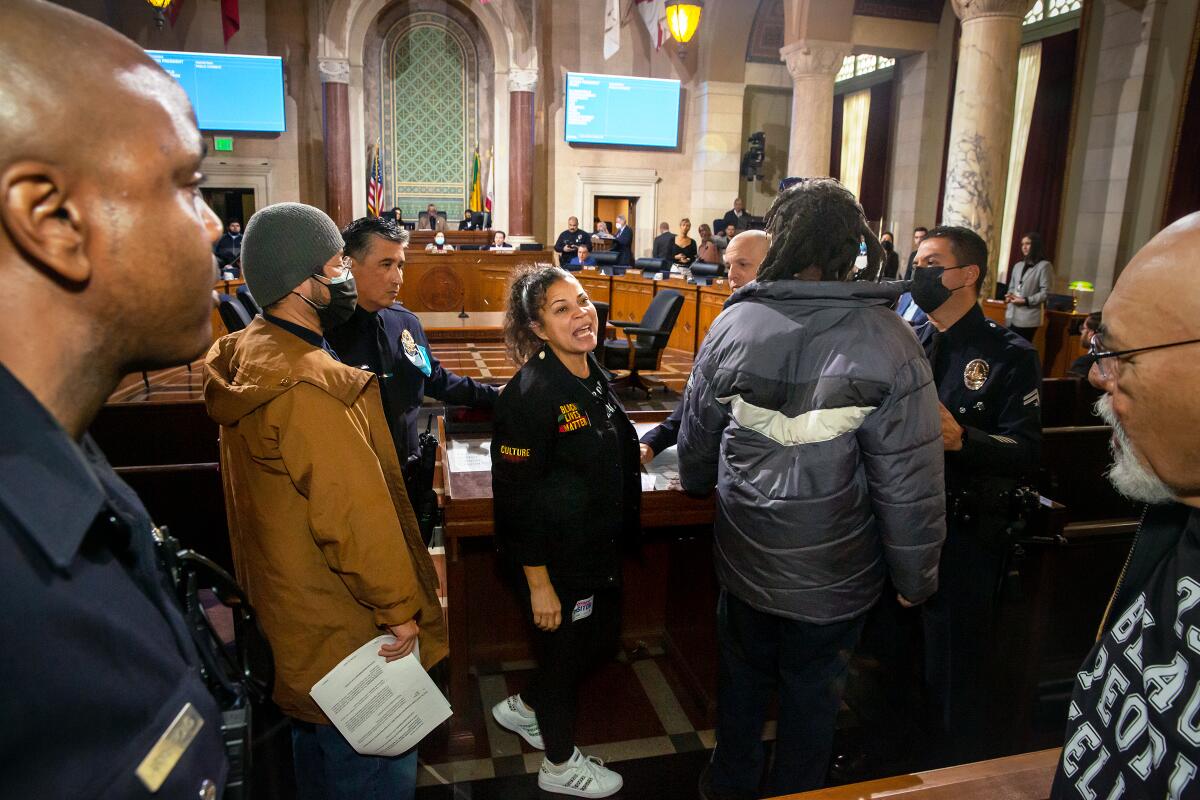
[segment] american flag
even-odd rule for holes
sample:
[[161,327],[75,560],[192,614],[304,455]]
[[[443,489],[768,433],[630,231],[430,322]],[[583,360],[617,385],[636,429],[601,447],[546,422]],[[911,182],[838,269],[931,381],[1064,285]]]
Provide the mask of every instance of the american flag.
[[383,198],[383,180],[380,157],[380,147],[377,142],[373,147],[372,165],[367,190],[367,210],[369,216],[376,217],[380,215]]

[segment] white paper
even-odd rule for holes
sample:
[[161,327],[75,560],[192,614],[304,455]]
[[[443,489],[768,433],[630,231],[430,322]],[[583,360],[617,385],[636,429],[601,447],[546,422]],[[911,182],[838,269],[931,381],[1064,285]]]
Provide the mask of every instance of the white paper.
[[465,472],[473,472],[490,471],[491,467],[490,447],[491,441],[486,440],[479,442],[466,443],[459,441],[452,441],[447,449],[447,456],[450,471],[458,473]]
[[412,749],[431,731],[451,716],[451,707],[421,665],[416,653],[389,663],[377,653],[383,644],[394,642],[396,637],[385,634],[370,641],[349,655],[312,688],[310,695],[357,752],[364,755],[395,756]]

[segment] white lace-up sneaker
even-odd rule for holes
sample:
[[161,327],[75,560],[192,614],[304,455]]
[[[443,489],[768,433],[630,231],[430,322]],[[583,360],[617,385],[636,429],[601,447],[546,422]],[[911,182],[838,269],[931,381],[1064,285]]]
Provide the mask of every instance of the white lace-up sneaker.
[[513,695],[495,705],[492,710],[492,714],[497,723],[508,730],[521,736],[530,746],[540,750],[546,749],[535,714],[531,714],[518,695]]
[[552,766],[544,758],[538,777],[538,785],[542,790],[553,793],[592,798],[601,798],[608,797],[618,792],[624,786],[621,776],[604,766],[603,761],[593,756],[584,756],[577,747],[571,758],[563,765],[556,767]]

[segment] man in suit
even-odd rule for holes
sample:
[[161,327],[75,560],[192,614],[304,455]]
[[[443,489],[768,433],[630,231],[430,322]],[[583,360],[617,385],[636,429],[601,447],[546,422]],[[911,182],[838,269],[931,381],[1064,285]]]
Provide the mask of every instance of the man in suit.
[[632,253],[633,230],[627,224],[625,216],[617,215],[615,220],[616,232],[613,245],[613,251],[617,253],[617,265],[628,266],[633,264]]
[[589,244],[580,244],[577,249],[576,256],[566,263],[569,270],[573,266],[572,272],[584,266],[596,266],[596,261],[591,255]]
[[660,258],[671,261],[671,249],[675,236],[670,230],[669,222],[662,222],[659,227],[660,234],[654,239],[652,247],[652,257],[656,258]]
[[911,280],[913,267],[914,262],[919,245],[929,231],[925,226],[918,226],[914,228],[912,242],[912,249],[909,256],[904,273],[897,277],[907,280]]
[[458,230],[476,230],[480,228],[475,222],[474,212],[470,208],[464,209],[464,218],[458,222]]
[[745,211],[743,198],[738,197],[733,202],[733,208],[726,213],[722,220],[722,229],[732,224],[738,232],[749,228],[751,216]]
[[444,232],[446,228],[445,220],[438,214],[435,203],[429,203],[425,214],[420,217],[419,230],[431,230]]

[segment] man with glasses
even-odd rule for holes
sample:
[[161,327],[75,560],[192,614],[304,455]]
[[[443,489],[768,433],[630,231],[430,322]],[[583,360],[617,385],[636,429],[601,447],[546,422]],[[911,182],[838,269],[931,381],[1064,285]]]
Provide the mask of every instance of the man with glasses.
[[206,360],[205,402],[210,415],[221,427],[221,464],[232,551],[238,578],[255,608],[275,656],[274,702],[291,718],[296,784],[301,798],[379,797],[411,798],[415,792],[416,752],[392,758],[358,755],[308,694],[312,687],[348,655],[383,632],[395,637],[378,652],[389,661],[409,655],[419,641],[419,660],[427,669],[447,655],[446,633],[437,593],[438,581],[406,493],[374,373],[341,363],[323,338],[325,331],[343,322],[356,310],[357,291],[339,229],[323,211],[300,203],[282,203],[260,209],[247,224],[242,253],[247,284],[265,311],[246,328],[214,343]]
[[1148,504],[1124,570],[1105,613],[1096,644],[1078,673],[1069,710],[1065,743],[1052,793],[1053,798],[1156,797],[1195,797],[1200,789],[1200,369],[1200,288],[1192,278],[1194,255],[1200,243],[1200,214],[1191,214],[1162,231],[1135,255],[1104,305],[1102,322],[1091,343],[1090,381],[1105,392],[1096,411],[1112,426],[1110,482],[1126,497]]
[[1012,520],[1006,493],[1038,466],[1041,439],[1040,402],[1041,369],[1036,351],[1025,340],[985,317],[978,302],[987,262],[987,244],[974,232],[963,227],[943,226],[932,229],[919,243],[911,279],[912,298],[930,320],[916,329],[932,365],[940,403],[947,500],[947,535],[940,562],[940,589],[924,607],[926,679],[940,706],[948,764],[988,757],[994,713],[987,699],[995,693],[989,674],[997,593],[1007,555],[1006,529]]

